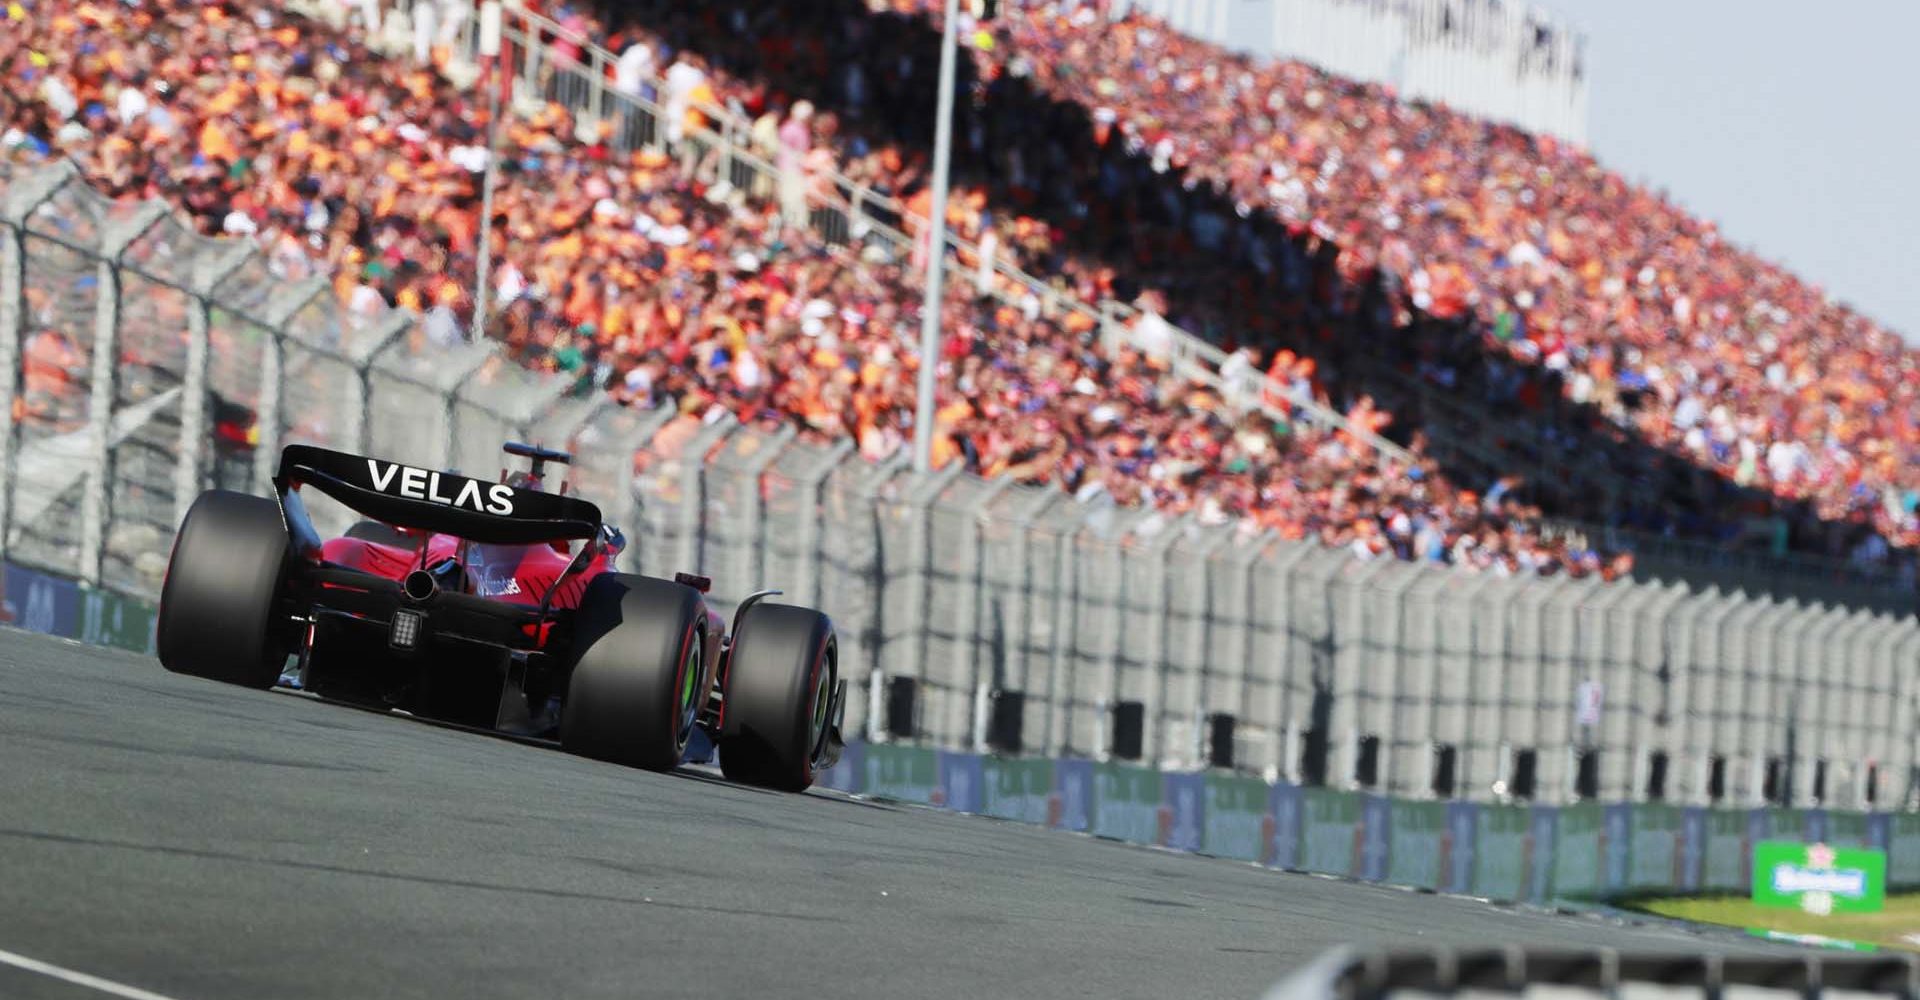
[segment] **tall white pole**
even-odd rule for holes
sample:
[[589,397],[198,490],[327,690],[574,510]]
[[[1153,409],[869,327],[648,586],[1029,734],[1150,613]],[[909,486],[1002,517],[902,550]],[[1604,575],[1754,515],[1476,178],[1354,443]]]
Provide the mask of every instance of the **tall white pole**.
[[501,57],[501,8],[497,0],[489,0],[481,5],[480,54],[489,60],[488,70],[484,77],[489,96],[487,155],[483,184],[481,219],[478,235],[471,341],[478,342],[484,338],[489,309],[489,276],[491,257],[491,234],[498,167],[502,76],[505,70],[505,62]]
[[936,374],[941,351],[940,335],[946,235],[945,217],[948,194],[954,96],[958,0],[946,0],[939,73],[932,189],[926,259],[914,433],[913,468],[920,473],[930,472],[936,403]]

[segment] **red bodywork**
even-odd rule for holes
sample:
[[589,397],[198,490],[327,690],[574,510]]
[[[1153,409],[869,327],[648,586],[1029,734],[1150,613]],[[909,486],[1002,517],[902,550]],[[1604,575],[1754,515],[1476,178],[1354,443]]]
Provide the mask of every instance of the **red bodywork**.
[[[483,544],[448,535],[396,529],[416,542],[425,538],[424,561],[415,549],[343,537],[323,542],[322,561],[398,581],[415,569],[436,567],[450,560],[463,567],[469,595],[536,609],[550,587],[564,576],[576,553],[573,543],[562,541],[522,546]],[[578,571],[564,578],[548,603],[548,610],[564,611],[576,608],[589,583],[601,573],[611,571],[615,551],[603,546]],[[537,639],[543,648],[547,637],[544,629]]]

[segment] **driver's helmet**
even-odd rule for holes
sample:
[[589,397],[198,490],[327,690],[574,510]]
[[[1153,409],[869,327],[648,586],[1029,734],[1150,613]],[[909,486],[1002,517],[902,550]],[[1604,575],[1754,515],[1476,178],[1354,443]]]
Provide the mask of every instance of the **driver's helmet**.
[[543,485],[543,478],[533,475],[530,471],[520,470],[509,473],[506,481],[508,485],[522,489],[541,490]]

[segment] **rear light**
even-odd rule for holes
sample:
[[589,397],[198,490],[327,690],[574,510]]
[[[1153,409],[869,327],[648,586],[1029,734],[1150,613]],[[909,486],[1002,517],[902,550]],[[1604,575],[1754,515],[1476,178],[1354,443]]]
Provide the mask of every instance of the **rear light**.
[[424,614],[416,611],[400,610],[395,612],[390,624],[390,645],[397,649],[411,650],[417,647],[423,631]]

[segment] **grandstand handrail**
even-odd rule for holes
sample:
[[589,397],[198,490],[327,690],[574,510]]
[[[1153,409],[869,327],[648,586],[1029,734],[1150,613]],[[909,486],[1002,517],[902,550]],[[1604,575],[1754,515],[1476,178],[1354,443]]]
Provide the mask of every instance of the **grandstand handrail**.
[[[1279,420],[1300,419],[1338,431],[1385,457],[1408,465],[1418,458],[1403,447],[1350,421],[1346,416],[1303,391],[1260,372],[1248,372],[1242,385],[1230,386],[1220,370],[1230,354],[1161,317],[1169,332],[1169,359],[1184,375],[1221,392],[1224,398],[1255,407]],[[523,22],[523,27],[503,26],[504,38],[529,50],[530,76],[544,63],[560,70],[587,73],[594,88],[593,107],[604,111],[608,94],[665,119],[659,103],[608,88],[604,73],[618,58],[598,42],[516,3],[510,3],[509,17]],[[1138,350],[1145,345],[1131,323],[1139,320],[1142,311],[1118,300],[1102,300],[1096,306],[1062,292],[995,255],[992,259],[995,273],[1032,293],[1052,309],[1073,311],[1093,322],[1110,345],[1120,341]],[[724,146],[726,158],[777,175],[777,169],[741,145],[733,136],[750,134],[752,122],[726,108],[707,101],[691,106],[720,127],[700,126],[688,131]],[[877,229],[896,245],[912,247],[914,238],[873,219],[859,207],[868,203],[901,219],[914,219],[925,227],[927,220],[890,196],[879,195],[835,169],[828,175],[834,188],[859,192],[852,205],[861,222]],[[954,255],[981,259],[979,245],[948,231],[946,267],[955,269]],[[565,40],[579,47],[585,59],[551,59],[549,39]],[[477,27],[470,18],[463,29],[462,52],[477,52]],[[300,0],[282,0],[292,10],[307,6]],[[657,71],[648,78],[655,87],[665,86]],[[410,18],[412,0],[401,0],[396,12],[404,6]],[[995,297],[1008,300],[996,287]]]

